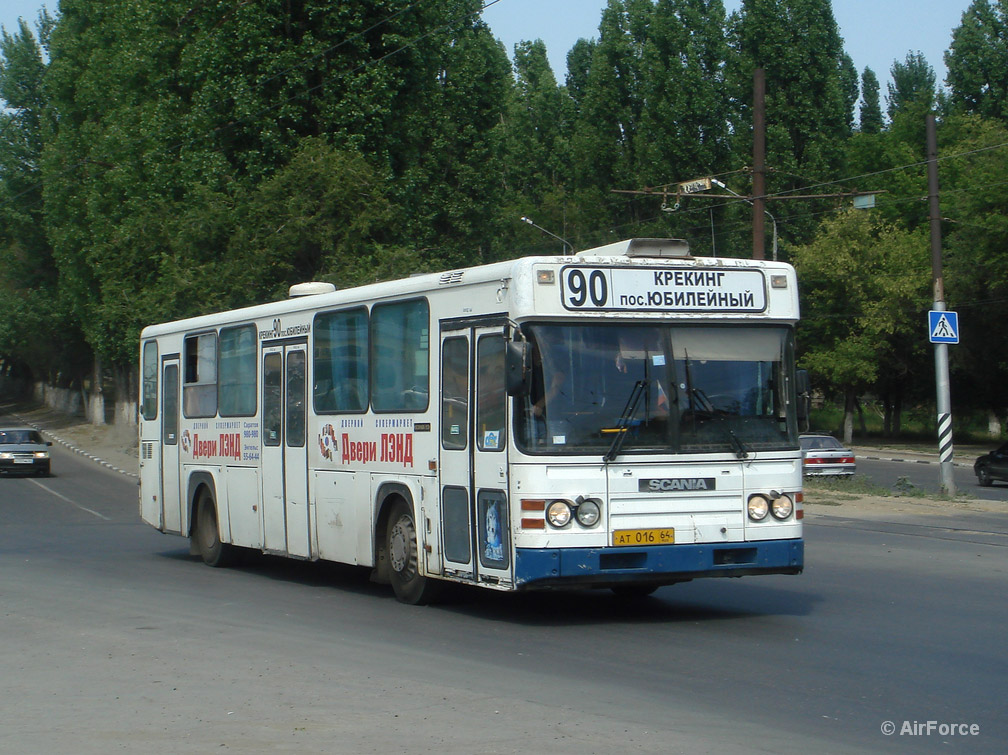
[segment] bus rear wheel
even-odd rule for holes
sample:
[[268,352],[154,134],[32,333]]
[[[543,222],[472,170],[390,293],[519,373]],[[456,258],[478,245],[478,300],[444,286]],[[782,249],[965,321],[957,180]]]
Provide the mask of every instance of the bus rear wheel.
[[428,603],[433,599],[440,585],[419,574],[419,551],[416,527],[412,511],[404,501],[400,500],[393,504],[387,528],[386,549],[389,567],[389,578],[395,594],[400,602],[416,605]]
[[205,564],[214,567],[220,567],[227,566],[233,560],[234,552],[234,547],[228,544],[222,543],[219,536],[215,503],[212,495],[207,489],[203,487],[197,500],[195,529],[192,536],[195,541],[196,548]]

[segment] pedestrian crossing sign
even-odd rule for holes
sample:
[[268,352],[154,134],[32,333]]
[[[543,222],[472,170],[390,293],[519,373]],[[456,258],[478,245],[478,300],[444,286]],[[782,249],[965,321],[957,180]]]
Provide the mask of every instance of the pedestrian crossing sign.
[[929,339],[931,343],[959,344],[959,337],[958,316],[956,312],[930,310],[929,315]]

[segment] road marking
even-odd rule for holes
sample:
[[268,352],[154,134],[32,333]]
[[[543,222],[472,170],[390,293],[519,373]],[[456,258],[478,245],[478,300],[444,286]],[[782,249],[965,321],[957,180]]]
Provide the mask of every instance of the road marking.
[[93,510],[81,505],[69,498],[55,491],[38,481],[33,479],[28,480],[52,495],[88,513],[107,521],[111,521],[110,518],[103,515]]

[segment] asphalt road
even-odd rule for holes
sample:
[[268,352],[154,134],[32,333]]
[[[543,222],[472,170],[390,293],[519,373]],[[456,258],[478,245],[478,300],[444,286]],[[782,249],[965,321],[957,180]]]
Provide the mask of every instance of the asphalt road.
[[54,447],[56,476],[44,480],[0,478],[0,674],[5,684],[0,708],[0,750],[6,753],[127,751],[543,753],[678,752],[1002,752],[1008,735],[1005,693],[1008,574],[1008,518],[998,514],[848,516],[842,508],[808,507],[805,574],[801,575],[700,581],[662,589],[651,598],[628,604],[603,591],[514,595],[463,590],[438,607],[406,607],[356,569],[254,556],[238,569],[214,570],[189,556],[186,541],[156,532],[138,521],[136,482]]

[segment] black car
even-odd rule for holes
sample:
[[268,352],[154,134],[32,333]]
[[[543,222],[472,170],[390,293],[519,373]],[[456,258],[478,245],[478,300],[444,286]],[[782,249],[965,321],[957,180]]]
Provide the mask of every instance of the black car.
[[974,464],[974,471],[981,486],[990,486],[994,480],[1008,481],[1008,442],[994,451],[979,457]]

